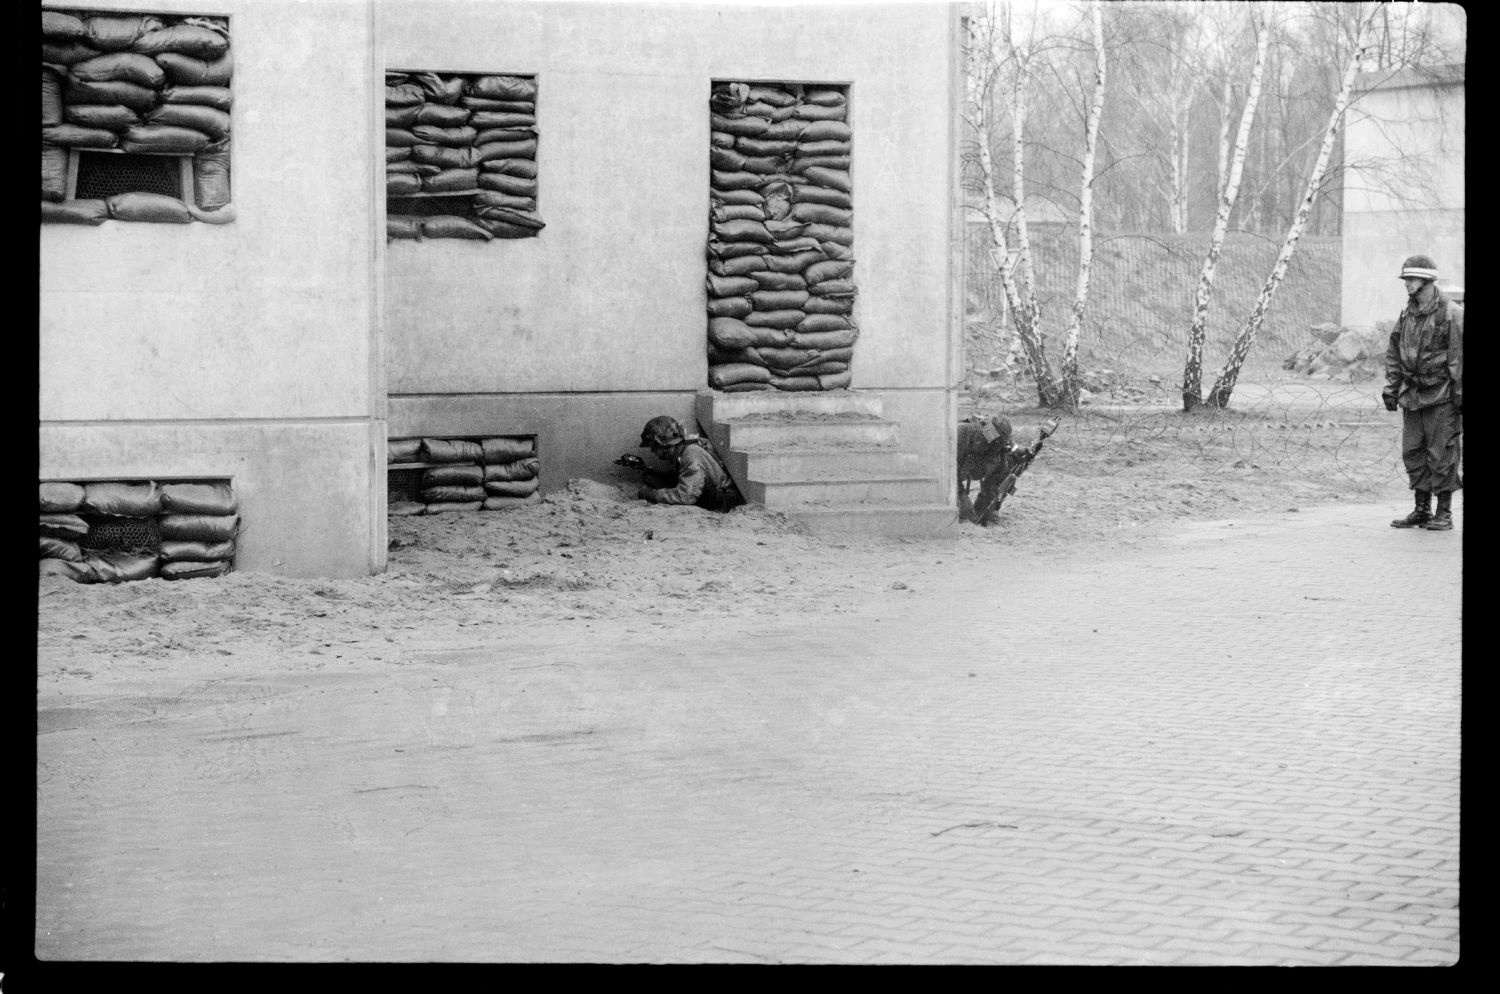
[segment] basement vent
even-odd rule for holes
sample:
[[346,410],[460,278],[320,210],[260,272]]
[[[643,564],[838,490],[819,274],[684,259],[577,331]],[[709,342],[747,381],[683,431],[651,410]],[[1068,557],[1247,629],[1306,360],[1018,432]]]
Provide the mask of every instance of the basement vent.
[[117,194],[132,192],[154,193],[183,199],[182,181],[182,157],[171,155],[78,151],[77,156],[77,172],[76,199],[106,199]]

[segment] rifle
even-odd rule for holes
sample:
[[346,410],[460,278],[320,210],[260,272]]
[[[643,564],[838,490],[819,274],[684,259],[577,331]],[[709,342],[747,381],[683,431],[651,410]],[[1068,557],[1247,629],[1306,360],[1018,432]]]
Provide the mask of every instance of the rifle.
[[1037,439],[1030,445],[1015,453],[1015,460],[1010,470],[1001,483],[992,503],[975,509],[975,520],[981,523],[993,515],[997,514],[1006,497],[1014,493],[1018,479],[1029,467],[1043,447],[1044,441],[1057,430],[1060,424],[1060,418],[1053,418],[1040,428]]

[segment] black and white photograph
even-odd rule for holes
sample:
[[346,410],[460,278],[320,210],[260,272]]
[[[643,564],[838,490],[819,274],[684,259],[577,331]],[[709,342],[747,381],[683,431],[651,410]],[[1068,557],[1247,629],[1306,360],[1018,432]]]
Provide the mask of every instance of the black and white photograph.
[[20,737],[35,693],[35,753],[16,769],[20,801],[35,793],[35,844],[0,902],[20,941],[0,965],[0,989],[60,989],[72,965],[310,964],[1369,967],[1459,965],[1467,9],[1456,3],[1174,0],[742,0],[43,0],[38,370],[39,562],[34,679],[17,666]]

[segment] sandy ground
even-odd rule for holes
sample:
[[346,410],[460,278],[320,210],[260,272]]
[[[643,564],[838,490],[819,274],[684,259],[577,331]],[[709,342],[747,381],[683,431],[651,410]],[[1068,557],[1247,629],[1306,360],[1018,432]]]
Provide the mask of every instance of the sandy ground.
[[[720,616],[782,629],[810,611],[846,613],[874,592],[917,588],[936,571],[968,571],[982,584],[1014,556],[1113,556],[1161,539],[1190,520],[1222,519],[1343,501],[1389,501],[1393,516],[1407,509],[1395,417],[1379,411],[1323,408],[1308,411],[1195,415],[1139,410],[1089,413],[1065,420],[1003,510],[1001,525],[987,529],[955,523],[951,536],[925,540],[814,537],[780,514],[753,506],[722,515],[693,508],[651,506],[632,497],[638,482],[630,471],[611,467],[596,480],[575,480],[537,504],[508,510],[390,519],[389,568],[384,574],[351,580],[299,580],[243,571],[215,579],[83,585],[59,578],[42,578],[38,606],[38,690],[43,699],[83,700],[157,680],[183,684],[305,667],[331,671],[400,660],[404,652],[459,648],[538,621],[574,621],[597,632],[666,633],[678,618]],[[1044,419],[1040,411],[1008,412],[1023,439]]]

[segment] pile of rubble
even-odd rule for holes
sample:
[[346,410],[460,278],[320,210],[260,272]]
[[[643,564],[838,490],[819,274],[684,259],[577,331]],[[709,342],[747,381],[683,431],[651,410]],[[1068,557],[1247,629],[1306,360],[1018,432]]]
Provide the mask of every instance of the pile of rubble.
[[1391,321],[1381,321],[1373,328],[1343,327],[1331,322],[1311,326],[1315,342],[1293,353],[1283,361],[1282,368],[1305,376],[1310,379],[1349,383],[1362,382],[1373,379],[1382,374],[1385,349],[1392,329]]

